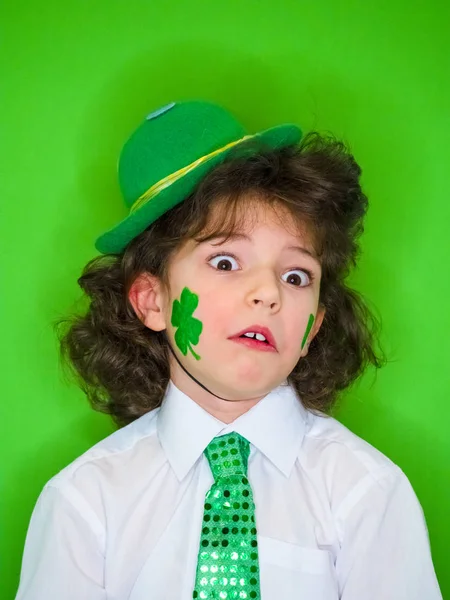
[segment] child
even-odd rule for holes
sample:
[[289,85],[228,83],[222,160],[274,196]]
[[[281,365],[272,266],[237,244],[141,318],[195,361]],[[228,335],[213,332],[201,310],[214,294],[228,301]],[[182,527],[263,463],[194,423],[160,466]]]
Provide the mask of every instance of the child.
[[379,369],[386,361],[374,348],[374,319],[361,297],[347,286],[345,280],[356,259],[368,201],[359,184],[361,169],[342,143],[312,132],[303,138],[297,125],[282,125],[252,136],[223,108],[203,101],[173,103],[149,115],[125,144],[119,163],[119,180],[130,215],[96,241],[102,255],[89,262],[78,282],[91,301],[87,315],[74,318],[61,338],[62,354],[73,367],[94,409],[110,414],[120,429],[90,449],[46,483],[35,506],[27,535],[17,600],[186,600],[191,599],[340,600],[437,600],[441,597],[432,562],[427,529],[422,509],[407,477],[398,466],[329,415],[339,391],[348,387],[370,363]]

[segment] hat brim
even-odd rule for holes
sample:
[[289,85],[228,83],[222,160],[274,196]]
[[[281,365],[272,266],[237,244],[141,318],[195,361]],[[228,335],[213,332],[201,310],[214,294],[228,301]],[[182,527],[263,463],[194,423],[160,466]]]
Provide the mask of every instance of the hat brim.
[[[99,237],[95,243],[96,249],[101,253],[105,254],[121,252],[131,240],[141,233],[153,222],[170,209],[188,197],[193,191],[202,178],[215,166],[222,162],[237,146],[234,146],[197,167],[164,189],[154,198]],[[283,124],[255,134],[254,138],[271,148],[275,149],[298,143],[302,136],[302,130],[295,124]],[[242,144],[246,144],[246,140]]]

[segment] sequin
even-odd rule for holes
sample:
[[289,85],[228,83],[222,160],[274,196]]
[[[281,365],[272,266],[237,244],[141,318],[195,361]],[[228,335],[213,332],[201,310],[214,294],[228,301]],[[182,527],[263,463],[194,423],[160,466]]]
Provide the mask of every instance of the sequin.
[[205,524],[202,528],[195,586],[192,597],[197,598],[236,600],[260,600],[259,569],[257,547],[257,531],[254,514],[255,507],[251,487],[247,477],[247,466],[250,449],[248,441],[235,433],[219,437],[206,448],[205,454],[209,462],[214,479],[214,483],[205,498],[203,520]]

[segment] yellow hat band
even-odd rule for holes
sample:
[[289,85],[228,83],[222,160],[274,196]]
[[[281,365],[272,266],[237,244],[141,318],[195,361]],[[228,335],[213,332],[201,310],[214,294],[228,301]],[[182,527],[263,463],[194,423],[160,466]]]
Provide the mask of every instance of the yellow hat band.
[[154,184],[134,202],[130,209],[130,215],[139,209],[163,190],[195,168],[217,155],[242,142],[247,139],[254,137],[253,135],[247,135],[242,138],[226,145],[221,148],[203,156],[190,164],[167,176]]

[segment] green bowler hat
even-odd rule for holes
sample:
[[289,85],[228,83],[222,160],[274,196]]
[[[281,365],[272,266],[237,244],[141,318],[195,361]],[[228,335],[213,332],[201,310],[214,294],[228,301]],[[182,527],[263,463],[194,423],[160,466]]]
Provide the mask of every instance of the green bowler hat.
[[[171,102],[149,114],[126,142],[120,154],[118,165],[119,184],[129,213],[127,217],[98,238],[95,243],[96,249],[103,254],[121,252],[132,239],[141,233],[164,213],[187,198],[206,174],[216,165],[223,161],[232,149],[239,145],[246,145],[247,140],[258,139],[270,148],[278,148],[297,143],[302,137],[302,130],[296,124],[283,124],[255,134],[248,134],[243,126],[223,107],[209,102],[199,101]],[[256,152],[249,146],[249,153]]]

